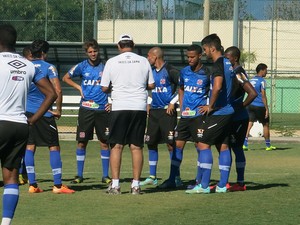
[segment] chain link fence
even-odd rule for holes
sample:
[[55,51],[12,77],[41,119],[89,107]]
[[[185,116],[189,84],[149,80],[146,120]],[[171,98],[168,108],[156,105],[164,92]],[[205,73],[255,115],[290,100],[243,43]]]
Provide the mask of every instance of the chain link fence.
[[[85,40],[94,37],[101,43],[116,43],[120,34],[130,32],[137,44],[158,45],[156,44],[169,45],[188,44],[200,41],[204,35],[205,17],[204,0],[68,0],[64,1],[56,0],[47,0],[23,1],[7,0],[0,3],[0,23],[12,23],[17,29],[19,42],[30,42],[35,39],[44,39],[52,43],[81,43]],[[255,75],[255,68],[257,64],[262,62],[268,65],[269,73],[267,80],[268,87],[267,92],[270,106],[272,127],[278,129],[300,129],[300,61],[298,57],[300,53],[300,4],[300,0],[238,0],[238,46],[242,51],[242,62],[250,75]],[[209,33],[217,33],[221,38],[225,48],[233,45],[233,29],[234,7],[235,0],[209,0]],[[77,111],[72,109],[63,113],[72,115],[63,117],[59,122],[64,126],[74,126],[68,132],[73,132],[76,124],[76,117]],[[160,44],[158,36],[161,31],[162,41]],[[57,66],[62,62],[56,62]]]

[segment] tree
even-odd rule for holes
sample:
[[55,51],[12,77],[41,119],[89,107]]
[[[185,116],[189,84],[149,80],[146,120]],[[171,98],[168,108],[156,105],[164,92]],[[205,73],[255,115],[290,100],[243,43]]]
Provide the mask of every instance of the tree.
[[[274,17],[274,19],[283,20],[300,20],[300,4],[299,0],[286,0],[284,1],[276,0],[274,5],[271,3],[268,5],[266,10],[268,19],[272,19]],[[274,7],[274,16],[273,14],[273,9],[272,11],[273,5]]]
[[[231,20],[233,17],[234,0],[216,0],[210,2],[210,19],[215,20]],[[246,11],[246,5],[247,7],[246,0],[240,0],[239,3],[239,17],[240,19],[244,19],[245,17],[249,16]]]

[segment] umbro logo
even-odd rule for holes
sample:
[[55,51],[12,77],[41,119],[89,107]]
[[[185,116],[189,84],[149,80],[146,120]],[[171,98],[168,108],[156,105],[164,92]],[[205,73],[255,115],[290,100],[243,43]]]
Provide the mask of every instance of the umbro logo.
[[8,64],[13,67],[17,69],[18,69],[22,68],[26,66],[26,64],[18,60],[14,60],[8,63]]

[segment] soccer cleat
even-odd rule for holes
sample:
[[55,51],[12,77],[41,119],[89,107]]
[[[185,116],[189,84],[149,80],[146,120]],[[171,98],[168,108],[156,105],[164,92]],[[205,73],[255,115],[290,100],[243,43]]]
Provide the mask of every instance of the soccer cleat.
[[23,185],[27,183],[28,183],[28,178],[26,174],[22,175],[24,174],[19,174],[19,180],[18,178],[19,182],[19,185]]
[[173,189],[177,187],[176,184],[176,182],[174,181],[170,181],[172,180],[168,179],[164,181],[161,185],[157,186],[159,189]]
[[[217,185],[214,185],[210,186],[211,193],[212,192],[216,192],[216,189]],[[227,188],[225,189],[230,189],[231,186],[230,183],[227,183],[225,187]]]
[[246,191],[246,185],[244,184],[245,185],[241,185],[237,183],[233,185],[228,189],[230,192],[239,191]]
[[110,184],[112,182],[111,178],[107,176],[108,177],[102,177],[102,183]]
[[226,186],[228,185],[225,186],[222,188],[218,186],[216,186],[215,193],[226,193],[227,191],[227,187]]
[[180,177],[178,175],[176,178],[175,176],[175,181],[176,187],[180,187],[183,186],[183,183]]
[[155,178],[149,177],[144,180],[145,181],[140,182],[140,186],[148,185],[152,185],[157,186],[158,184],[158,180]]
[[271,147],[266,147],[266,151],[276,150],[276,147],[274,146],[269,146]]
[[134,186],[136,187],[132,187],[131,190],[131,194],[134,195],[140,195],[141,194],[141,190],[139,186]]
[[243,145],[243,149],[244,151],[248,151],[249,150],[248,146]]
[[184,193],[191,194],[206,194],[210,193],[210,187],[204,188],[203,189],[201,184],[196,185],[193,189],[192,189],[184,191],[186,192]]
[[197,182],[196,180],[194,184],[191,184],[187,186],[187,190],[193,189],[193,188],[199,184],[198,180]]
[[64,185],[62,185],[61,188],[59,188],[55,186],[53,186],[53,193],[58,194],[71,194],[75,192],[75,191],[71,189]]
[[[83,177],[75,176],[75,179],[71,181],[72,184],[76,184],[84,182],[83,181]],[[102,178],[102,180],[103,180],[103,179]]]
[[38,187],[30,186],[29,187],[29,193],[40,193],[44,191]]
[[112,188],[112,185],[110,184],[106,191],[107,194],[113,195],[117,195],[121,194],[120,187],[119,186],[117,187]]

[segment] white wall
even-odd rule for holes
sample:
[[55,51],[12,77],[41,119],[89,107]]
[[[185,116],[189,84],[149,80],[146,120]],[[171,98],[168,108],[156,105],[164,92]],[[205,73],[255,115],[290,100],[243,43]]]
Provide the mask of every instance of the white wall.
[[[300,61],[299,57],[300,53],[300,21],[275,21],[273,24],[273,68],[279,71],[300,71]],[[99,43],[117,43],[121,33],[128,33],[132,35],[136,44],[157,44],[157,20],[106,20],[98,22],[98,39]],[[256,52],[257,59],[254,64],[246,65],[246,69],[255,69],[256,65],[261,62],[266,63],[270,69],[271,65],[272,25],[272,21],[244,21],[242,25],[242,35],[240,34],[242,38],[242,47],[245,51]],[[174,24],[172,20],[163,20],[163,44],[190,44],[194,41],[200,41],[203,37],[203,20],[176,20],[175,29],[175,43],[174,40]],[[226,48],[233,45],[233,21],[210,21],[210,33],[217,33],[220,37],[222,41],[222,45]]]

